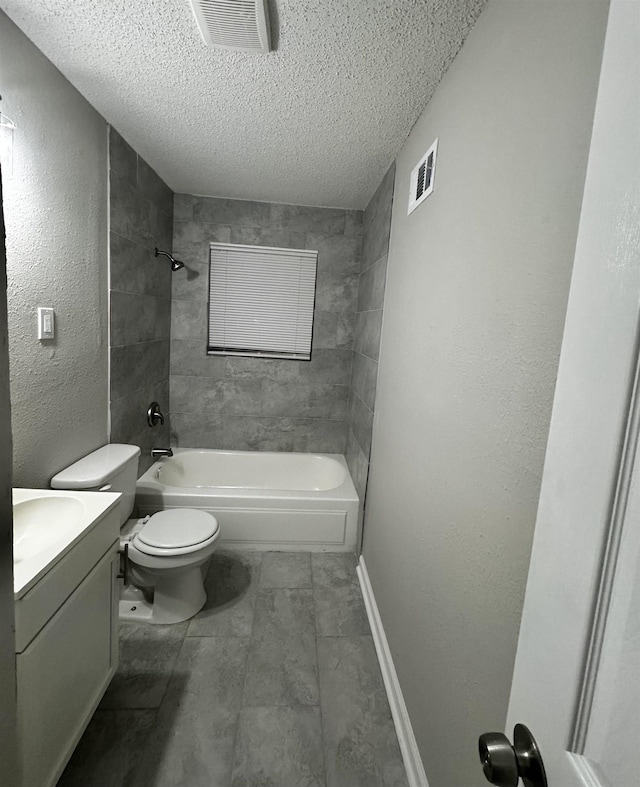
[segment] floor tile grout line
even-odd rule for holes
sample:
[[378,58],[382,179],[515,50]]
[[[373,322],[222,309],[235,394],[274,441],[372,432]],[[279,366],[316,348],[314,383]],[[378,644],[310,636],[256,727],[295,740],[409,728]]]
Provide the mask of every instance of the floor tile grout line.
[[314,617],[315,638],[316,660],[316,666],[318,686],[318,692],[320,719],[321,745],[325,787],[328,787],[327,754],[325,743],[325,733],[324,716],[322,706],[322,686],[320,678],[320,670],[318,646],[318,640],[317,609],[315,587],[315,578],[313,566],[313,556],[310,552],[310,563],[312,594]]
[[258,708],[269,709],[281,709],[285,708],[294,709],[321,708],[319,703],[310,704],[304,703],[269,704],[259,703],[261,704],[243,705],[241,709],[254,709]]
[[129,712],[158,712],[160,705],[151,707],[137,706],[126,706],[111,708],[105,708],[98,706],[94,712],[102,714]]
[[244,634],[227,634],[223,635],[217,634],[193,634],[191,635],[185,635],[185,639],[193,640],[200,639],[242,639],[246,640],[250,639],[250,635]]
[[169,677],[164,688],[160,702],[155,712],[158,713],[161,709],[168,691],[170,683],[173,679],[176,666],[183,649],[185,641],[187,637],[188,625],[184,633],[179,647],[174,658]]
[[244,700],[248,674],[249,659],[254,639],[255,618],[257,597],[260,589],[263,562],[265,553],[262,551],[256,571],[256,591],[253,595],[251,630],[248,638],[246,638],[247,644],[246,654],[244,662],[244,675],[243,684],[238,711],[236,716],[232,750],[231,765],[231,771],[229,775],[229,786],[233,781],[233,774],[236,766],[238,750],[238,741],[241,717],[243,710],[245,709]]
[[234,731],[230,772],[229,775],[229,785],[231,785],[233,781],[233,774],[236,766],[238,741],[241,717],[244,707],[244,690],[248,669],[248,665],[249,653],[252,640],[251,637],[247,638],[248,643],[247,650],[244,661],[244,675],[243,688],[235,721],[235,727]]
[[[260,552],[261,556],[258,564],[256,568],[256,590],[252,597],[253,599],[252,609],[251,630],[248,637],[249,643],[249,649],[254,639],[254,634],[256,614],[256,604],[258,599],[258,595],[261,590],[262,570],[265,552]],[[244,699],[244,691],[246,684],[247,670],[245,670],[245,679],[243,683],[243,689],[242,702]]]

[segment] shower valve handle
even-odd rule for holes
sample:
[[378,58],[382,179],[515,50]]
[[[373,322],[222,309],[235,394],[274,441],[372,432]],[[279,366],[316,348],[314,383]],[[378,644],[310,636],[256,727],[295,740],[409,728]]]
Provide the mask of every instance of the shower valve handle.
[[152,402],[148,408],[147,413],[147,420],[149,427],[154,427],[159,423],[164,426],[164,417],[161,412],[159,406],[158,402]]

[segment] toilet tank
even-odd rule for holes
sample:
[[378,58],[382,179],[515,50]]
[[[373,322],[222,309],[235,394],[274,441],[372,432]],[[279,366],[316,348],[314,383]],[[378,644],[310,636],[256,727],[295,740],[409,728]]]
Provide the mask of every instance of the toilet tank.
[[122,526],[132,514],[135,498],[138,464],[138,458],[141,452],[138,446],[123,444],[110,444],[102,447],[79,460],[60,472],[51,479],[51,488],[58,489],[92,491],[106,491],[119,492],[123,495],[120,501],[120,517]]

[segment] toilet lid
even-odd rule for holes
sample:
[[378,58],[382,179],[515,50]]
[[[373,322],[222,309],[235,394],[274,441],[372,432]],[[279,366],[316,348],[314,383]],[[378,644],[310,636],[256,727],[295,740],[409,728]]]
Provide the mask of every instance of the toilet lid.
[[193,509],[173,509],[159,512],[153,515],[137,535],[137,539],[145,545],[159,549],[173,549],[195,545],[211,538],[217,531],[219,526],[215,517],[204,511]]

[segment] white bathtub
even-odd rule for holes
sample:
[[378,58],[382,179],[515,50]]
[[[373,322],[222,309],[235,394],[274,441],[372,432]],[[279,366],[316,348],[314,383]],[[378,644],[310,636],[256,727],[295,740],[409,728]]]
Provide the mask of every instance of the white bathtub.
[[358,497],[343,456],[298,453],[201,450],[183,448],[174,450],[174,456],[157,461],[137,482],[136,501],[141,516],[172,508],[197,508],[212,513],[221,524],[221,543],[248,547],[287,550],[334,551],[354,550],[356,546],[358,511]]

